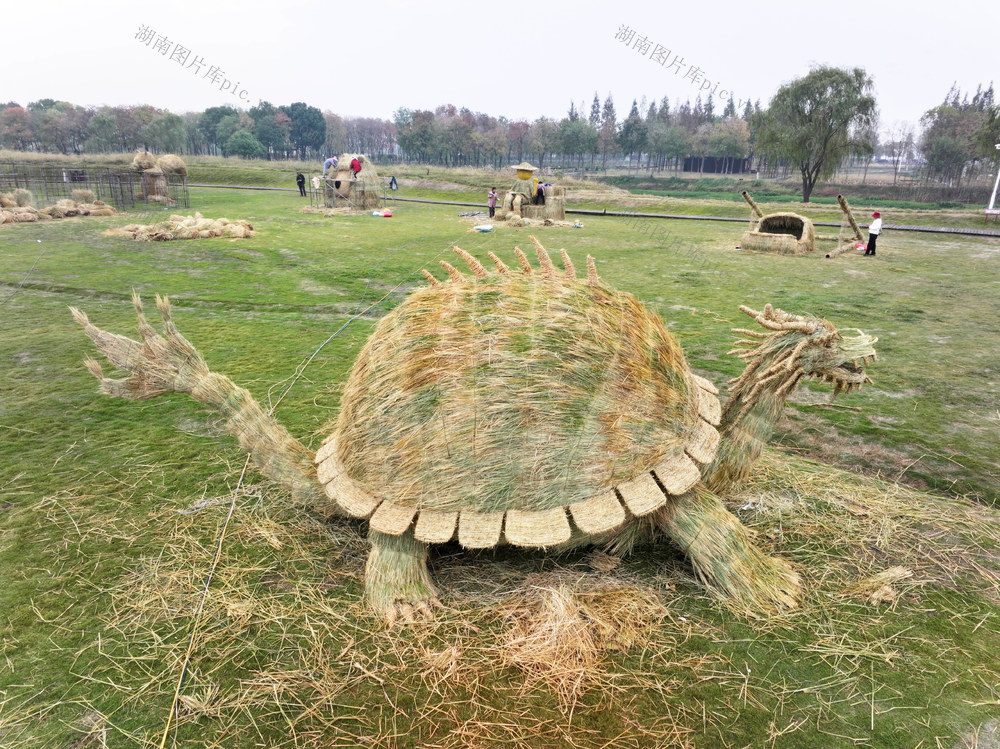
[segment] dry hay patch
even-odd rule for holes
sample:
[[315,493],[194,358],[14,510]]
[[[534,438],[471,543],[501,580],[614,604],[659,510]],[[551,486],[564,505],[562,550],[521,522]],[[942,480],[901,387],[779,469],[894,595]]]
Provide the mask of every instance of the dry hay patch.
[[775,545],[780,555],[784,546],[794,550],[795,560],[806,579],[813,604],[831,595],[860,597],[871,604],[894,603],[902,596],[917,597],[920,587],[931,584],[978,593],[993,601],[1000,601],[1000,521],[992,509],[961,499],[941,499],[901,485],[849,474],[829,466],[765,451],[746,487],[729,501],[730,508],[747,524]]
[[169,219],[151,225],[129,224],[121,228],[104,231],[104,236],[118,236],[127,237],[139,241],[164,241],[221,237],[236,238],[247,238],[257,235],[249,221],[239,220],[233,221],[226,218],[210,219],[197,212],[194,216],[171,215]]

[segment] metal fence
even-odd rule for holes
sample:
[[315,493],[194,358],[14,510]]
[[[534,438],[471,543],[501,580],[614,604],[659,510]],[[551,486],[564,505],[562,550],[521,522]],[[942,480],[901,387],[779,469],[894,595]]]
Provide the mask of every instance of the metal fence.
[[114,170],[107,167],[71,167],[21,162],[0,162],[0,191],[6,192],[19,188],[30,189],[39,205],[49,205],[61,199],[72,198],[72,190],[83,189],[91,191],[96,199],[102,200],[120,210],[132,209],[138,204],[154,205],[159,204],[190,206],[186,178],[179,175],[163,175],[166,182],[166,194],[158,194],[149,188],[148,180],[144,181],[142,173]]

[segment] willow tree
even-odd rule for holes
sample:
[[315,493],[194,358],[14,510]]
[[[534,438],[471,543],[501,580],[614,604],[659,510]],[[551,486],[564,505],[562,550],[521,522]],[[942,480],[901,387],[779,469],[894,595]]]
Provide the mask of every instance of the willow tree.
[[864,155],[871,144],[859,135],[876,126],[878,117],[873,81],[862,68],[844,69],[822,66],[803,77],[781,87],[771,101],[768,109],[759,114],[758,151],[776,160],[786,159],[799,170],[802,180],[803,201],[808,202],[817,181],[830,177],[843,159],[849,155]]

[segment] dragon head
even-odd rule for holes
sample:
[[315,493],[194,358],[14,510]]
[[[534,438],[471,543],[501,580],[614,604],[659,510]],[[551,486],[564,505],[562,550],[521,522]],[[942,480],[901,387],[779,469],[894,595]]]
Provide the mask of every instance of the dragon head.
[[746,346],[730,352],[748,361],[748,368],[740,379],[760,387],[776,388],[780,394],[787,395],[802,378],[813,378],[832,383],[834,387],[833,396],[859,388],[863,384],[871,381],[865,370],[865,365],[876,358],[874,345],[878,339],[857,329],[849,329],[853,334],[839,331],[830,323],[821,319],[790,314],[768,304],[759,312],[745,306],[739,307],[743,312],[757,321],[767,332],[739,329],[734,331],[750,338],[737,341],[737,346]]

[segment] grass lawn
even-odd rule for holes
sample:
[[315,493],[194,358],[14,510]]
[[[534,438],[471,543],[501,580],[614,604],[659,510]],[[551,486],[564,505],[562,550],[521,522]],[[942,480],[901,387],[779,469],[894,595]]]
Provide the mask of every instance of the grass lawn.
[[[84,218],[0,227],[0,548],[0,747],[159,746],[199,605],[205,605],[169,746],[678,746],[968,746],[1000,721],[1000,522],[993,507],[1000,498],[1000,272],[1000,239],[886,232],[876,257],[786,257],[736,252],[741,224],[586,219],[584,229],[537,229],[549,250],[566,247],[580,268],[589,252],[606,282],[635,294],[668,321],[696,371],[721,386],[741,368],[729,355],[741,303],[815,314],[880,337],[873,386],[829,404],[827,387],[809,384],[796,393],[757,474],[730,505],[768,548],[796,564],[805,580],[806,601],[792,614],[757,620],[704,592],[677,551],[661,544],[622,560],[583,552],[556,557],[508,549],[483,554],[441,547],[431,563],[448,609],[431,625],[390,631],[359,605],[366,544],[359,524],[315,518],[251,472],[241,481],[244,457],[211,414],[177,395],[134,404],[101,396],[81,361],[93,351],[66,308],[79,306],[100,328],[135,336],[131,289],[142,294],[154,321],[153,294],[169,294],[176,324],[213,367],[249,389],[295,435],[315,449],[337,411],[340,386],[374,324],[431,270],[458,244],[482,260],[490,249],[511,262],[513,246],[531,247],[526,228],[473,234],[455,206],[396,204],[393,219],[302,214],[299,195],[191,188],[192,212],[250,220],[260,234],[253,238],[142,244],[100,233],[127,218]],[[236,506],[208,594],[203,587],[230,503]],[[886,222],[944,225],[948,212],[922,211]],[[564,649],[541,656],[529,647],[539,630]],[[469,196],[478,186],[459,187],[425,194]],[[717,206],[688,200],[687,206],[711,214]]]

